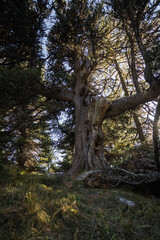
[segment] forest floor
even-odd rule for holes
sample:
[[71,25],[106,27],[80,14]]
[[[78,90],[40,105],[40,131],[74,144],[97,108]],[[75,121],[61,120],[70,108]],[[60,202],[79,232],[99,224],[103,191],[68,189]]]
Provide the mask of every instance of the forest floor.
[[[50,177],[42,175],[10,175],[2,174],[0,178],[0,240],[128,240],[160,240],[160,200],[152,196],[142,196],[128,190],[116,189],[90,189],[85,187],[82,181],[72,177],[64,176],[54,176]],[[129,206],[119,199],[126,199],[134,202],[133,206]]]

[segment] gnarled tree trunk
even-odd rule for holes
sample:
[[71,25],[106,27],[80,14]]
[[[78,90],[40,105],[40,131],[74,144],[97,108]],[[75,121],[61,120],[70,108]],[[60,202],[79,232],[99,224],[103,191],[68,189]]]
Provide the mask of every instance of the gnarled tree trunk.
[[103,97],[96,99],[89,95],[90,91],[88,87],[88,78],[90,70],[90,64],[89,60],[81,64],[80,58],[77,49],[75,50],[74,61],[75,82],[74,93],[74,98],[73,98],[75,109],[75,154],[73,162],[72,167],[69,171],[70,175],[83,170],[103,169],[107,167],[107,163],[104,158],[103,148],[102,143],[103,142],[102,123],[106,112],[110,105]]
[[77,101],[75,102],[80,104],[75,109],[75,121],[76,125],[75,130],[75,154],[74,161],[72,167],[69,172],[70,173],[76,173],[77,171],[88,170],[100,169],[104,169],[108,166],[106,161],[104,158],[103,143],[103,139],[102,124],[105,112],[106,112],[110,105],[103,97],[101,97],[97,100],[92,100],[92,102],[88,105],[90,106],[85,106],[84,101]]

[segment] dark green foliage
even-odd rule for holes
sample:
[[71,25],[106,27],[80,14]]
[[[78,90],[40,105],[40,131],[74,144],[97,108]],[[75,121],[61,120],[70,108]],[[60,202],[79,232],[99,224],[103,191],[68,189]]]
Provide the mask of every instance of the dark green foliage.
[[37,151],[38,144],[33,140],[37,138],[37,132],[39,128],[39,121],[37,122],[33,114],[35,114],[39,107],[40,101],[39,102],[40,97],[37,93],[37,89],[41,81],[40,73],[39,70],[26,69],[12,68],[4,67],[6,68],[1,68],[0,75],[0,104],[1,121],[0,128],[1,140],[2,144],[0,157],[2,162],[18,163],[21,168],[23,168],[28,160],[34,159],[34,162],[36,162],[36,158],[30,153],[33,151]]
[[40,145],[41,153],[39,155],[39,166],[41,169],[42,170],[46,171],[46,169],[49,173],[51,167],[54,156],[53,153],[53,140],[52,142],[51,138],[48,125],[47,124],[45,125],[44,123],[43,127],[40,132],[41,133],[40,138],[40,142],[39,147]]
[[[74,151],[75,151],[74,147],[75,141],[75,134],[74,129],[75,131],[74,118],[74,112],[72,108],[71,109],[67,109],[66,111],[62,113],[62,117],[64,113],[64,118],[62,123],[58,122],[58,126],[60,130],[60,135],[58,140],[55,144],[58,150],[63,156],[63,161],[59,161],[55,164],[57,165],[55,171],[64,172],[68,171],[71,167],[74,156]],[[55,169],[55,166],[54,167]]]
[[[43,144],[44,139],[41,135],[45,135],[46,124],[44,118],[47,113],[44,108],[44,103],[45,99],[39,94],[39,90],[42,84],[41,68],[42,56],[40,43],[44,34],[44,18],[48,15],[47,2],[46,0],[30,1],[26,0],[20,1],[19,0],[13,1],[8,0],[6,1],[1,1],[0,16],[0,63],[0,112],[1,116],[0,123],[0,140],[1,144],[0,151],[0,162],[4,164],[11,163],[9,164],[17,165],[22,169],[26,168],[29,172],[38,169],[38,161],[40,164],[40,156],[41,152],[44,147]],[[49,148],[46,154],[50,154]]]
[[1,0],[0,3],[1,8],[0,9],[0,53],[1,65],[8,65],[13,66],[16,64],[28,64],[33,67],[39,58],[40,49],[39,46],[40,39],[43,34],[43,21],[46,14],[47,9],[45,0],[36,1],[20,0],[14,0],[16,1],[8,0]]
[[3,68],[0,68],[0,104],[2,109],[5,109],[17,106],[31,104],[34,100],[35,102],[35,98],[37,95],[37,90],[40,84],[41,80],[40,72],[37,68],[37,70],[33,69],[24,69],[22,70],[17,67],[11,69],[7,67]]
[[[149,3],[151,1],[147,0],[138,1],[126,0],[112,0],[110,1],[114,12],[115,12],[115,15],[119,18],[123,19],[128,16],[127,15],[131,18],[132,18],[134,24],[139,24],[140,22],[140,20],[142,20],[144,16],[144,12],[145,8]],[[130,17],[129,15],[130,13]]]
[[139,137],[138,136],[136,127],[133,120],[132,113],[129,111],[119,116],[112,119],[107,119],[109,120],[104,121],[103,127],[104,133],[104,140],[105,140],[104,144],[106,151],[107,156],[108,158],[108,153],[110,153],[114,155],[120,155],[126,151],[127,150],[132,149],[132,147],[136,144],[140,143]]

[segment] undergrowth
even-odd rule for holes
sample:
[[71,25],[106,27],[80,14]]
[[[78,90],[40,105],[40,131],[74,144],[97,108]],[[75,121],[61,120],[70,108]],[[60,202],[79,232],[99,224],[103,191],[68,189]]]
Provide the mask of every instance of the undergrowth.
[[[160,240],[160,200],[152,197],[144,197],[128,191],[119,190],[89,189],[85,188],[82,182],[70,177],[62,176],[51,177],[36,175],[24,175],[10,176],[6,177],[1,174],[0,183],[0,240],[70,240],[127,240],[139,240],[143,239],[150,240]],[[129,207],[117,199],[120,197],[124,197],[135,202],[135,207]]]

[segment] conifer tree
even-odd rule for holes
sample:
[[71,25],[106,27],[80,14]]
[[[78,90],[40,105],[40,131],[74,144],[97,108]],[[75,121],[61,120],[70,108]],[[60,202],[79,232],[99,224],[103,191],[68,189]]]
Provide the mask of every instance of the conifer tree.
[[1,1],[0,16],[0,49],[0,73],[1,111],[1,140],[2,144],[0,156],[2,161],[17,164],[21,169],[36,170],[41,149],[39,145],[39,140],[43,141],[40,134],[42,127],[45,122],[43,119],[44,106],[44,100],[38,92],[39,87],[42,81],[41,75],[42,57],[41,47],[40,43],[44,34],[44,19],[47,15],[47,1],[43,0],[37,1],[20,0],[12,1],[9,0],[5,1]]

